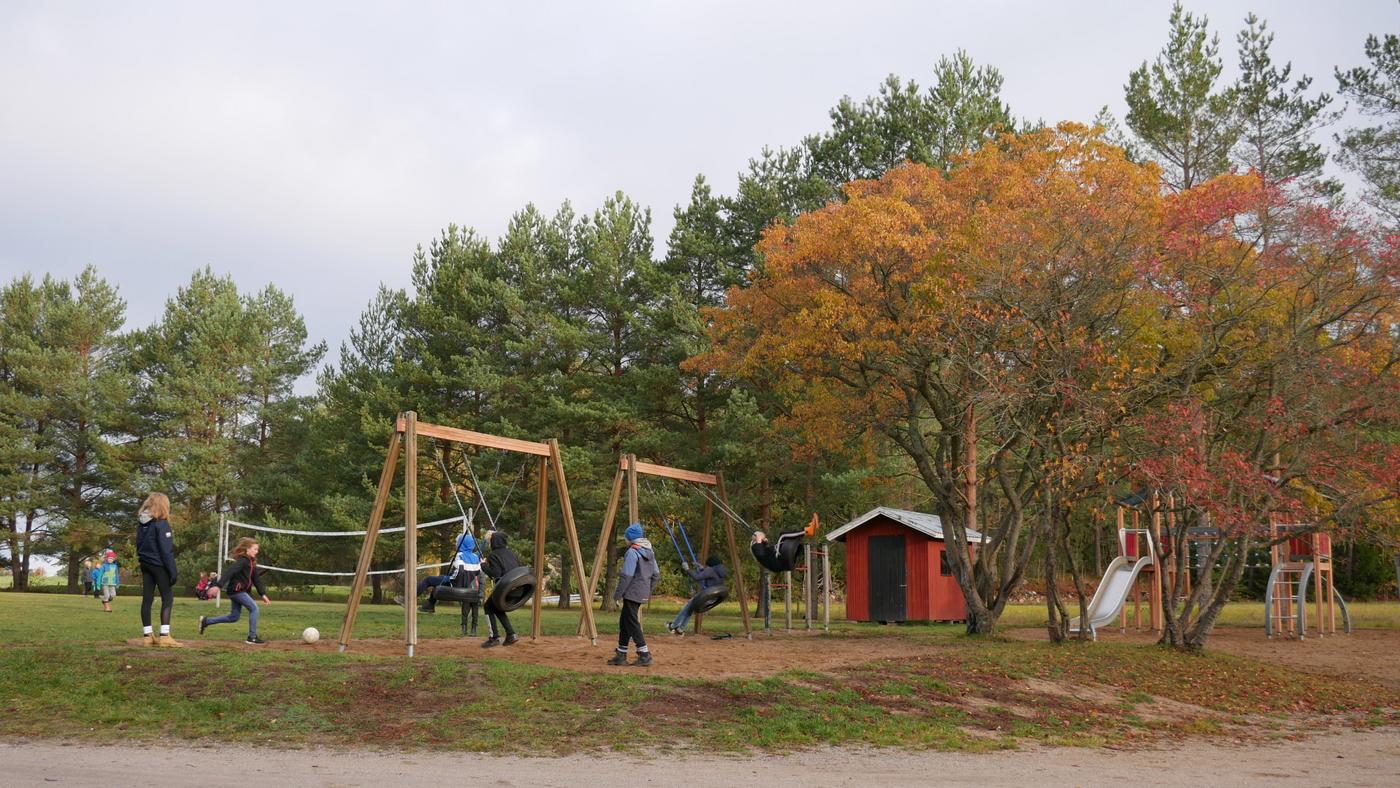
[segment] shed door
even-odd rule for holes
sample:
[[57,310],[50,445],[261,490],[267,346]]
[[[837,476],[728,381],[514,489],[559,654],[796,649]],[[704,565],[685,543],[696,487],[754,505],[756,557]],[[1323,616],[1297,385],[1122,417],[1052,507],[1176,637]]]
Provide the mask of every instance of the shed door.
[[903,535],[891,536],[873,536],[869,538],[868,569],[870,595],[869,614],[871,619],[877,621],[902,621],[907,619],[905,561],[905,539]]

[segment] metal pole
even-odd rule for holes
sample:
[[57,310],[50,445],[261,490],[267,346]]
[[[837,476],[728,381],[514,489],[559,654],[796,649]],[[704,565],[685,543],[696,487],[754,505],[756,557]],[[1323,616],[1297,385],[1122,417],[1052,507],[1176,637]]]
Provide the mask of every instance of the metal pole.
[[812,583],[812,544],[804,542],[803,547],[804,552],[803,589],[804,613],[804,630],[812,630],[812,612],[814,597],[814,589]]
[[760,602],[762,609],[765,633],[771,634],[771,575],[766,569],[762,569],[760,581]]
[[823,630],[829,632],[830,627],[830,606],[832,593],[829,557],[829,545],[821,551],[822,565],[823,615]]
[[792,628],[792,611],[791,607],[792,599],[792,571],[786,571],[783,573],[784,583],[785,625],[785,630],[790,632]]
[[[220,530],[217,545],[218,554],[216,564],[216,568],[217,576],[222,577],[224,562],[224,557],[227,553],[228,526],[226,513],[221,513],[220,520]],[[223,593],[219,593],[215,599],[215,606],[217,610],[221,607]]]

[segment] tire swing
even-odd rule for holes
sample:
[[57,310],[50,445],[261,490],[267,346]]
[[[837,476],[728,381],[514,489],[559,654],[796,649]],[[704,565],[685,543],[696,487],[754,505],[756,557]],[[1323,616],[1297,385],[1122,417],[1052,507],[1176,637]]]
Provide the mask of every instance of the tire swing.
[[695,599],[693,613],[705,613],[713,609],[725,600],[727,596],[727,590],[725,586],[720,585],[707,588],[699,592]]
[[[669,536],[683,569],[693,565],[699,568],[700,562],[693,549],[682,521],[678,519],[674,521],[663,512],[658,519],[662,528]],[[698,590],[695,581],[687,574],[687,582],[692,590],[692,613],[701,614],[708,612],[727,599],[727,587],[721,584]],[[685,554],[681,550],[682,541],[685,546]],[[680,541],[676,539],[678,531],[681,537]],[[687,552],[689,556],[689,565],[686,561]]]
[[478,589],[443,585],[432,588],[432,597],[435,601],[452,602],[459,602],[468,605],[476,605],[480,603],[480,593]]
[[533,598],[537,589],[537,582],[531,569],[526,566],[519,566],[507,572],[497,581],[489,599],[492,605],[500,611],[509,612],[520,608]]

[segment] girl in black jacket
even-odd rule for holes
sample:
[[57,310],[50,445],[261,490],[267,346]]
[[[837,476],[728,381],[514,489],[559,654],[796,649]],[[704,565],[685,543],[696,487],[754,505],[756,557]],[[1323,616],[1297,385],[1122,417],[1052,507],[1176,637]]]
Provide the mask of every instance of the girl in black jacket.
[[[490,552],[482,565],[482,572],[494,581],[499,581],[507,572],[522,565],[517,555],[507,545],[507,537],[504,532],[492,530],[489,535]],[[520,640],[511,625],[506,612],[497,606],[493,598],[489,597],[484,607],[488,621],[488,638],[481,644],[484,649],[502,644],[497,627],[498,622],[506,634],[504,645],[511,645]]]
[[231,612],[216,618],[199,617],[199,632],[202,636],[207,627],[216,624],[238,622],[243,607],[249,610],[249,627],[246,643],[260,645],[266,642],[257,635],[259,608],[249,592],[255,589],[264,604],[271,604],[256,566],[256,558],[261,547],[255,539],[244,537],[238,543],[230,556],[235,563],[223,574],[219,585],[223,587],[231,604]]
[[[145,646],[184,647],[170,635],[170,625],[173,608],[173,585],[177,577],[173,543],[173,533],[169,522],[170,504],[166,494],[157,492],[150,494],[141,507],[137,532],[137,554],[142,576],[142,594],[141,617]],[[161,595],[160,626],[159,639],[154,633],[150,615],[156,590]]]

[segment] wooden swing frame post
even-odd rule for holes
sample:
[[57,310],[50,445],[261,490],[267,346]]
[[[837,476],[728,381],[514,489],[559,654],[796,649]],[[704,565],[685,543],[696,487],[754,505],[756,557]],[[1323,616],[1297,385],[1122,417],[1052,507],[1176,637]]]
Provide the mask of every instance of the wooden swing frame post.
[[[405,456],[404,502],[405,518],[404,590],[405,602],[405,642],[407,655],[413,657],[417,640],[416,601],[408,597],[407,589],[416,585],[417,555],[417,439],[420,435],[452,443],[514,452],[538,457],[538,488],[535,530],[535,571],[537,584],[532,607],[532,638],[538,638],[541,633],[541,598],[543,591],[543,550],[548,518],[548,492],[551,475],[558,494],[566,539],[581,586],[589,583],[584,568],[558,441],[553,439],[546,443],[521,440],[417,421],[416,412],[399,413],[389,443],[364,541],[361,548],[339,637],[339,651],[346,652],[351,639],[375,546],[401,453]],[[580,615],[580,629],[596,646],[597,632],[591,606],[583,605]]]
[[[669,466],[638,461],[635,455],[627,454],[620,457],[608,505],[600,532],[591,578],[587,585],[588,591],[583,607],[591,609],[609,552],[623,485],[627,486],[629,522],[639,522],[638,477],[642,475],[686,481],[712,488],[725,509],[729,505],[722,472],[706,473]],[[752,639],[752,630],[747,605],[747,596],[734,531],[734,518],[727,512],[723,512],[728,551],[745,634],[748,638]],[[701,555],[707,555],[712,541],[713,504],[707,496],[705,503],[701,540]],[[703,614],[696,614],[693,621],[694,632],[702,632]]]

